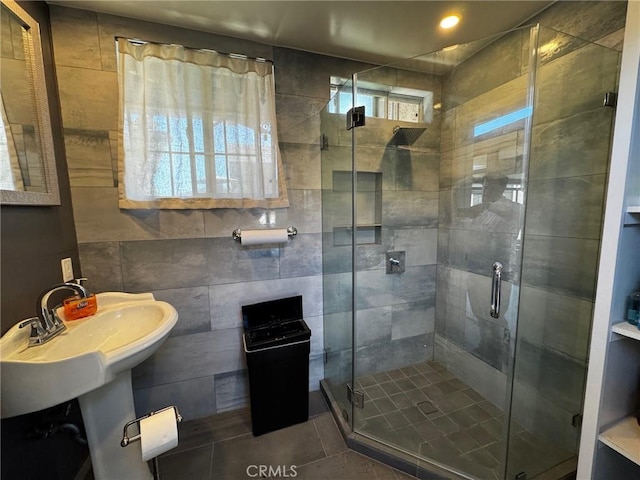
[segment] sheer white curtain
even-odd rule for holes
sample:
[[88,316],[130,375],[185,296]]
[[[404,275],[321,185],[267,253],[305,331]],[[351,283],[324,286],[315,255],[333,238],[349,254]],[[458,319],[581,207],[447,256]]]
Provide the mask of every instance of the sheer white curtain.
[[118,42],[119,60],[120,109],[119,202],[121,208],[264,208],[289,206],[278,144],[275,108],[275,90],[271,63],[203,50],[195,50],[176,45],[140,44],[119,38]]

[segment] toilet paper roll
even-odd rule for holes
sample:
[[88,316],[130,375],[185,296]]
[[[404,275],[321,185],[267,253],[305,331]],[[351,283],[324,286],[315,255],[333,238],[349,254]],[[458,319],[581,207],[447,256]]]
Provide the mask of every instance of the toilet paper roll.
[[142,455],[142,460],[147,461],[177,446],[178,442],[177,423],[174,409],[170,408],[140,420],[140,436]]
[[241,230],[241,243],[244,245],[254,245],[270,243],[286,243],[289,237],[288,236],[287,229],[271,229],[267,230]]

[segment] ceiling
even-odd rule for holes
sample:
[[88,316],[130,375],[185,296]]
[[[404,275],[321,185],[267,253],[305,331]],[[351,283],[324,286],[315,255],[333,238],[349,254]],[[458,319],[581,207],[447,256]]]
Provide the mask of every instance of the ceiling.
[[[371,1],[308,1],[304,0],[276,1],[269,0],[255,1],[225,1],[67,0],[48,3],[89,10],[252,40],[271,45],[285,47],[378,64],[384,64],[498,33],[520,25],[554,1]],[[438,27],[441,18],[452,11],[462,15],[461,23],[449,32]]]

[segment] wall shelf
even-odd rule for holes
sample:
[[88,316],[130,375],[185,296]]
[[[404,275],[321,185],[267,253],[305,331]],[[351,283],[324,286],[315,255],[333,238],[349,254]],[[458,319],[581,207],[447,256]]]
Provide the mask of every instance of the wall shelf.
[[[358,224],[356,227],[356,241],[357,245],[366,245],[381,244],[382,232],[382,224],[372,224],[366,225]],[[350,226],[337,226],[333,228],[333,246],[348,246],[352,244],[352,238],[353,228]]]
[[637,326],[629,324],[628,322],[623,322],[612,325],[612,332],[621,335],[635,339],[640,341],[640,330]]
[[[356,245],[380,245],[382,240],[382,172],[357,171],[357,217],[354,222],[357,228],[356,233]],[[333,246],[348,246],[352,244],[353,229],[351,225],[351,205],[352,183],[353,177],[350,171],[333,170],[332,175],[332,200],[325,198],[325,203],[334,203],[327,215],[329,225],[333,224]]]
[[640,205],[631,205],[626,208],[625,212],[624,225],[640,225]]
[[600,434],[598,438],[601,442],[635,463],[636,465],[640,465],[640,427],[635,417],[630,416],[625,418]]

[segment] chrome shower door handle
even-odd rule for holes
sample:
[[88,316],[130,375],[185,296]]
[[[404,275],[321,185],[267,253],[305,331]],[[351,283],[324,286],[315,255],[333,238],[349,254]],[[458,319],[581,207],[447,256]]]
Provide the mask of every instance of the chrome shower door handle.
[[493,271],[491,293],[491,304],[490,313],[491,317],[495,318],[499,318],[500,314],[501,296],[501,277],[503,266],[500,262],[495,262],[493,265]]

